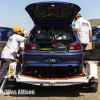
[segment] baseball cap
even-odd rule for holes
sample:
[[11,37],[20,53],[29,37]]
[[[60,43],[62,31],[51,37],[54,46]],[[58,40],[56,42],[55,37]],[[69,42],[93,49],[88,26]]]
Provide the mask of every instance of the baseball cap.
[[74,17],[81,17],[81,14],[78,14]]
[[22,30],[24,29],[20,29],[18,26],[13,28],[13,32],[23,31]]

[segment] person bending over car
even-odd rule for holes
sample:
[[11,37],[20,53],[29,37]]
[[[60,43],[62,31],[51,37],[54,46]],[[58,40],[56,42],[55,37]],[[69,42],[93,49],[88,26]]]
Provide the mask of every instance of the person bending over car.
[[24,30],[19,28],[20,27],[15,27],[13,28],[13,32],[12,36],[10,36],[5,47],[4,48],[1,55],[1,60],[0,75],[0,84],[1,84],[3,80],[5,75],[6,75],[9,68],[10,62],[16,59],[16,56],[18,51],[18,47],[19,43],[24,41],[27,39],[24,37],[20,36],[21,34],[21,30]]
[[86,47],[89,42],[90,40],[91,42],[92,33],[92,31],[91,27],[90,22],[85,19],[79,14],[77,14],[75,18],[75,20],[76,20],[74,25],[74,29],[77,33],[77,35],[78,37],[81,42],[83,51],[84,51]]

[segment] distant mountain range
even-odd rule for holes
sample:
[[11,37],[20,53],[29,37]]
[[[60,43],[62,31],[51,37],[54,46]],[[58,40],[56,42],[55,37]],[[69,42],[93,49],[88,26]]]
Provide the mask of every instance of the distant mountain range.
[[93,20],[88,20],[91,24],[91,26],[100,26],[100,19],[91,19]]

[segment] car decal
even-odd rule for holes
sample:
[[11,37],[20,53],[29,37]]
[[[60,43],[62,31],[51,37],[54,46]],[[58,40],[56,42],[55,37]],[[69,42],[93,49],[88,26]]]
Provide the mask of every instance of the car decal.
[[8,42],[12,42],[12,38],[10,38],[9,37]]
[[82,22],[82,26],[89,26],[89,24],[84,22]]

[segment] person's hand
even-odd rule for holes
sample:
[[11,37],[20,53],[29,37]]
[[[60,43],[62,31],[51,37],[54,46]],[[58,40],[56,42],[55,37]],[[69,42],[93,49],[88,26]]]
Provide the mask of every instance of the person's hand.
[[18,57],[20,57],[18,53],[17,56]]
[[91,42],[91,40],[88,41]]
[[24,41],[25,42],[27,38],[25,38]]
[[17,61],[18,61],[18,59],[14,60]]
[[18,53],[16,56],[16,61],[18,62],[20,58],[20,55]]

